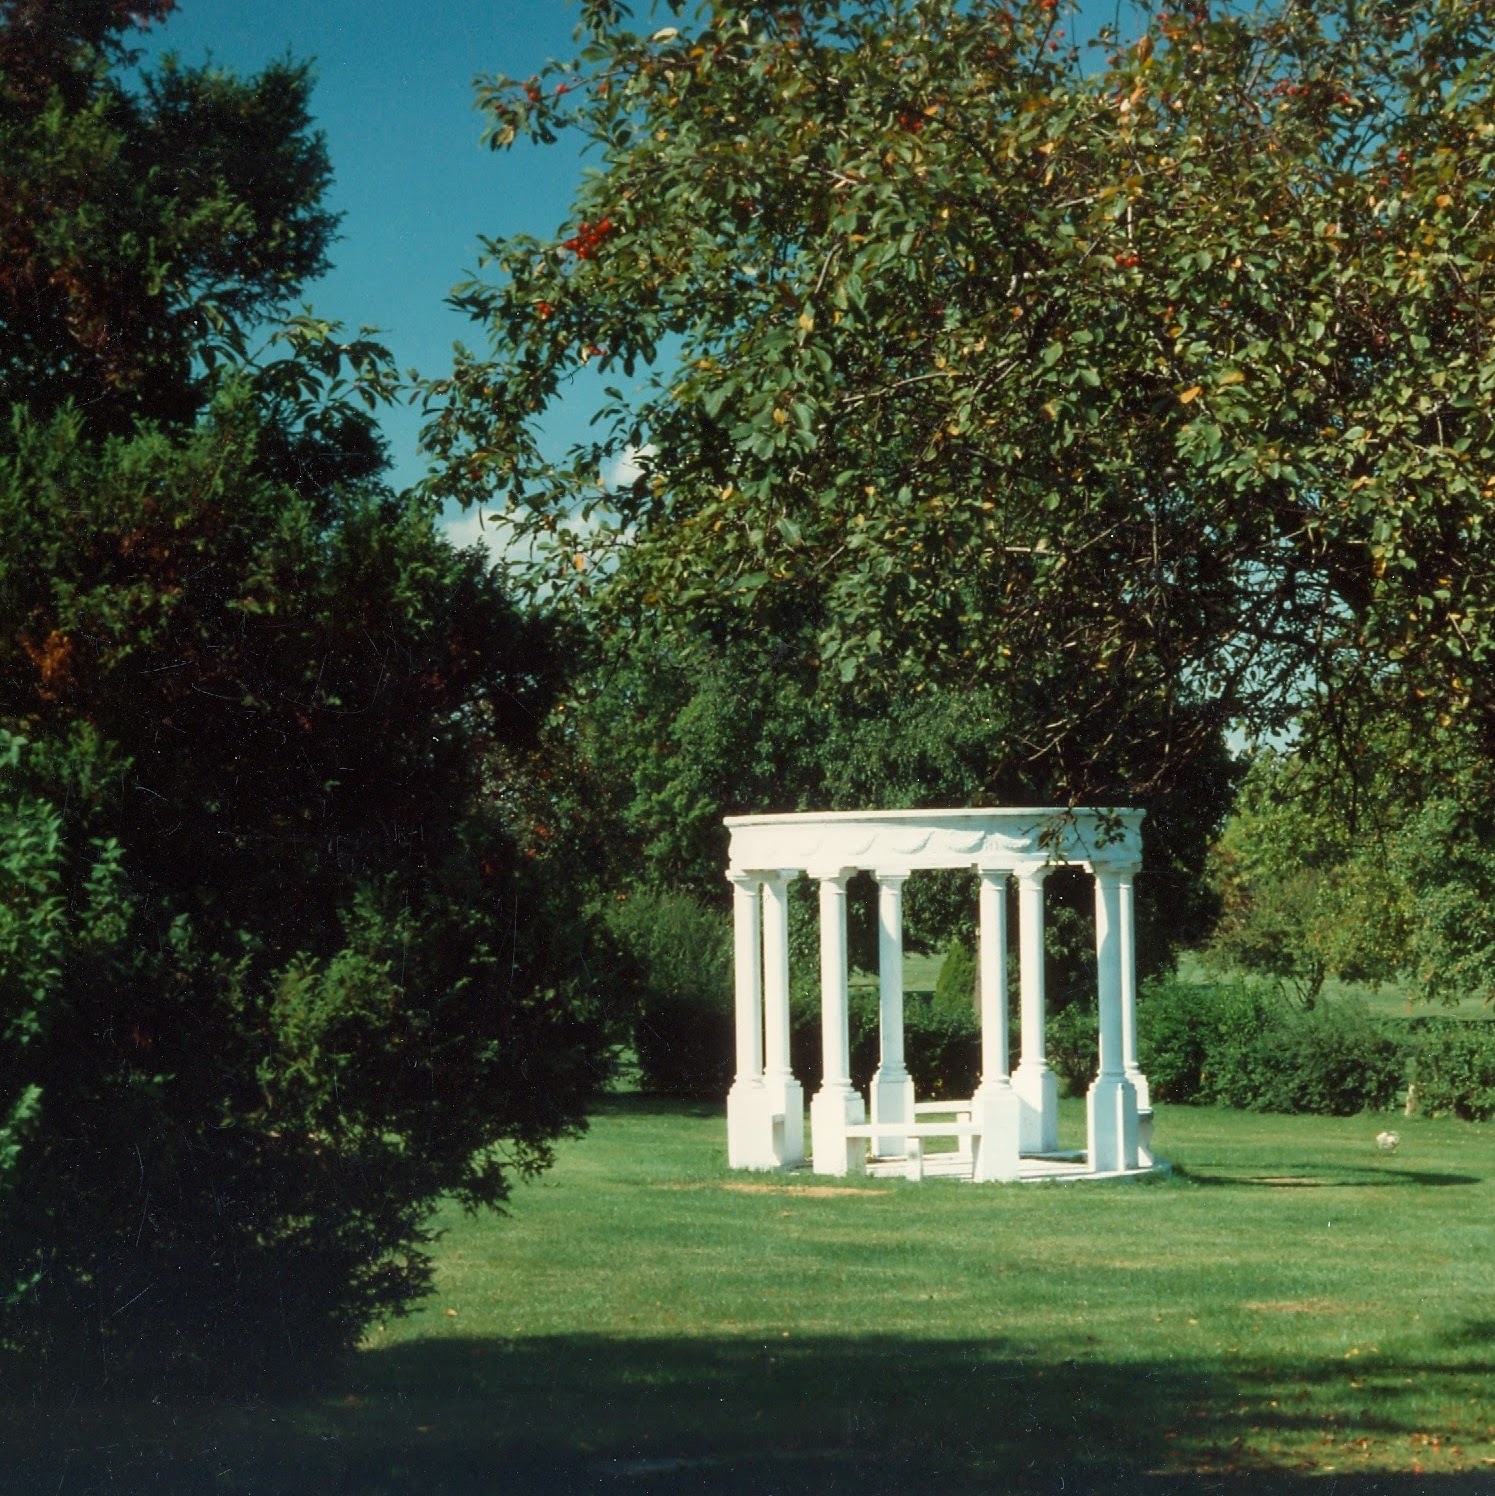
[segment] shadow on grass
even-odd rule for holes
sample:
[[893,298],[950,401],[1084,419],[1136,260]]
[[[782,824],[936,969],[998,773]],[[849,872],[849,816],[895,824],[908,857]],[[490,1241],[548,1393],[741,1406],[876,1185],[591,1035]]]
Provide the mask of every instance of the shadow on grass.
[[[1438,1470],[1401,1388],[1405,1376],[1472,1378],[1480,1369],[1462,1364],[1389,1367],[1369,1393],[1347,1393],[1342,1362],[1276,1368],[1203,1362],[1044,1361],[994,1342],[922,1341],[903,1338],[647,1339],[574,1335],[513,1340],[430,1338],[363,1354],[350,1365],[347,1381],[325,1398],[240,1405],[194,1403],[0,1409],[1,1490],[19,1492],[467,1493],[637,1492],[642,1496],[781,1496],[886,1493],[1054,1492],[1055,1496],[1297,1492],[1334,1470],[1333,1496],[1471,1496],[1492,1491],[1491,1466]],[[1353,1386],[1376,1382],[1376,1368],[1365,1366]]]
[[1305,1188],[1373,1188],[1471,1186],[1484,1183],[1481,1177],[1455,1173],[1398,1169],[1371,1165],[1341,1165],[1316,1163],[1286,1166],[1287,1172],[1212,1174],[1174,1166],[1173,1172],[1175,1179],[1204,1186],[1259,1187],[1278,1189]]
[[662,1116],[720,1121],[725,1128],[726,1098],[685,1098],[641,1091],[609,1093],[593,1102],[589,1115],[593,1121],[602,1118],[656,1118]]
[[1451,1346],[1488,1346],[1495,1352],[1495,1320],[1469,1320],[1443,1338],[1444,1343]]

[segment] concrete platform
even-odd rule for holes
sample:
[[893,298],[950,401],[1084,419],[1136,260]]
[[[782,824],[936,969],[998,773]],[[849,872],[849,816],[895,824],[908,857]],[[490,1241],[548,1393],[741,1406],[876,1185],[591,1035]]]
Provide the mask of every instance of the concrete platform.
[[[1019,1183],[1096,1181],[1171,1174],[1171,1165],[1163,1160],[1131,1170],[1113,1171],[1094,1171],[1089,1168],[1085,1152],[1080,1150],[1021,1157]],[[924,1153],[923,1174],[925,1178],[950,1178],[971,1182],[972,1159],[953,1152],[941,1153]],[[903,1157],[876,1157],[868,1160],[867,1175],[876,1178],[905,1178],[907,1165]]]

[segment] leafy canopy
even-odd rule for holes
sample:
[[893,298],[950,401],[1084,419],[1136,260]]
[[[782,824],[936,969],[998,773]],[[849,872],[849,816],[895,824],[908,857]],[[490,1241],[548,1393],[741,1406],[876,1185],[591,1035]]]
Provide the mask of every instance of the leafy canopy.
[[[1228,716],[1262,728],[1391,689],[1409,709],[1495,725],[1493,539],[1484,518],[1495,475],[1485,278],[1495,244],[1495,6],[1488,0],[1315,0],[1247,6],[1201,0],[1135,13],[1129,37],[1076,46],[1056,0],[780,0],[649,7],[646,18],[601,1],[587,5],[580,54],[522,82],[493,78],[479,92],[495,148],[577,132],[595,155],[569,223],[552,238],[491,242],[486,272],[458,293],[488,339],[433,388],[429,438],[444,495],[504,506],[534,580],[617,624],[651,618],[714,637],[808,622],[814,669],[836,681],[899,678],[1017,690],[1029,672],[1055,669],[1070,685],[1048,725],[1053,743],[1138,741],[1137,703],[1151,722],[1144,755],[1165,775]],[[593,442],[558,464],[541,454],[536,419],[586,364],[610,377]],[[596,477],[606,457],[648,445],[641,477],[605,494]],[[1106,779],[1081,765],[1064,771],[1078,794]]]

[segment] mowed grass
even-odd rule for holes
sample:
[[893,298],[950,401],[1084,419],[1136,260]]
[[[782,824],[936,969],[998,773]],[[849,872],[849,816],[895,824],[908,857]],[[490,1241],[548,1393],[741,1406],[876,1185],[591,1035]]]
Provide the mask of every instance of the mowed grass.
[[[0,1426],[6,1488],[20,1491],[677,1492],[1256,1492],[1495,1493],[1495,1127],[1399,1117],[1400,1149],[1381,1155],[1373,1140],[1388,1118],[1286,1118],[1187,1108],[1160,1108],[1156,1143],[1178,1168],[1166,1182],[1008,1187],[738,1175],[726,1170],[721,1109],[617,1097],[540,1182],[517,1189],[509,1219],[446,1217],[435,1293],[420,1314],[379,1327],[325,1395],[230,1405],[176,1403],[9,1410]],[[1064,1102],[1067,1135],[1082,1128],[1080,1104]]]

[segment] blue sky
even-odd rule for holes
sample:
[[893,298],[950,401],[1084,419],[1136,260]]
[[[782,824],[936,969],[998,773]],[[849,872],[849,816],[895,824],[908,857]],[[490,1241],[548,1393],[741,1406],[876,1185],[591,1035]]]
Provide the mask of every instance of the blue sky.
[[[360,0],[181,0],[176,15],[147,36],[148,51],[174,50],[189,64],[212,58],[235,72],[249,73],[286,54],[315,63],[312,111],[326,135],[335,175],[329,206],[344,215],[330,273],[306,291],[317,312],[352,326],[377,324],[400,364],[435,376],[448,369],[453,341],[480,343],[470,322],[443,305],[450,288],[477,267],[480,239],[523,231],[549,234],[562,224],[581,166],[571,145],[494,153],[479,146],[482,121],[473,106],[472,80],[481,72],[528,77],[549,57],[569,54],[578,9],[568,0],[445,0],[429,5]],[[415,413],[395,411],[384,419],[398,485],[421,475]]]
[[[316,312],[349,325],[377,324],[402,369],[413,366],[429,377],[446,372],[457,339],[480,346],[479,330],[443,304],[451,288],[477,268],[480,238],[523,232],[549,235],[563,224],[584,162],[564,136],[557,146],[493,152],[480,147],[482,120],[473,106],[473,79],[484,72],[527,78],[550,57],[570,55],[578,13],[575,0],[440,0],[426,6],[383,0],[180,0],[177,14],[146,37],[147,54],[173,49],[189,64],[208,58],[244,74],[286,55],[315,64],[312,111],[326,135],[335,175],[329,206],[344,215],[330,273],[306,292]],[[419,419],[412,410],[395,410],[384,418],[396,485],[407,485],[425,471],[417,446]],[[585,434],[585,413],[575,407],[557,411],[546,423],[557,450]],[[1083,0],[1081,34],[1117,17],[1118,0]],[[645,13],[648,0],[636,0],[636,13]]]

